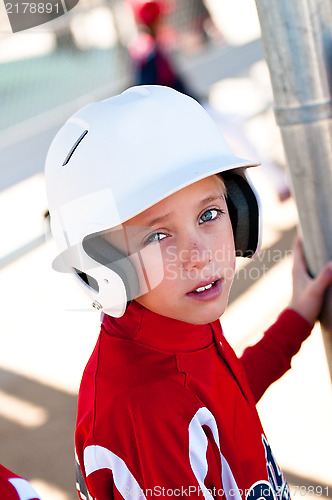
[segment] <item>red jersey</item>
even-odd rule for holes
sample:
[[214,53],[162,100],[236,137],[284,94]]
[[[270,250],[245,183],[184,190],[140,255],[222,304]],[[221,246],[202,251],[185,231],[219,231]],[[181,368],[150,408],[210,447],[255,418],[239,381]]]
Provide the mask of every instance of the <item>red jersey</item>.
[[30,483],[26,480],[7,469],[4,466],[0,465],[0,498],[6,500],[41,500],[40,497]]
[[91,497],[98,500],[115,499],[139,499],[175,496],[197,498],[225,498],[229,500],[251,499],[288,500],[289,490],[283,475],[275,461],[259,420],[255,404],[269,385],[289,368],[291,358],[311,331],[311,327],[297,312],[287,309],[257,345],[247,348],[240,361],[224,338],[219,320],[207,325],[194,325],[158,315],[132,301],[123,317],[116,319],[105,315],[98,341],[84,372],[79,395],[76,435],[76,448],[79,465],[78,487],[80,498]]

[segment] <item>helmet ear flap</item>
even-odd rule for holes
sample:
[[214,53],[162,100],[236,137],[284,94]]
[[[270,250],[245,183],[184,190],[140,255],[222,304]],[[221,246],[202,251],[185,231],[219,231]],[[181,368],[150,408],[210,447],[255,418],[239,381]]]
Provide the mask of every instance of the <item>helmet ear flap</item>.
[[93,259],[102,265],[107,267],[117,274],[121,279],[125,288],[127,300],[127,307],[131,301],[139,295],[140,288],[139,279],[135,267],[128,257],[123,254],[103,238],[102,235],[97,233],[88,236],[84,238],[82,245],[86,253]]
[[253,257],[259,246],[259,207],[257,198],[253,190],[246,179],[241,175],[229,172],[222,173],[222,178],[225,184],[227,194],[226,199],[233,230],[236,254],[237,256],[248,257]]

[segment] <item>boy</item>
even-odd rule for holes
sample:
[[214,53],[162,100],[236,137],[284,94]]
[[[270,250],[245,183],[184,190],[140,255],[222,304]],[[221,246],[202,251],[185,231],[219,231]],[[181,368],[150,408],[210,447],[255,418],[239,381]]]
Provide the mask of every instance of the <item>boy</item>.
[[244,170],[254,164],[235,156],[227,146],[213,122],[196,101],[166,87],[148,86],[133,88],[114,98],[85,107],[66,123],[52,143],[46,165],[46,177],[53,234],[62,252],[53,265],[59,270],[74,272],[93,300],[93,305],[104,312],[100,336],[83,375],[79,396],[76,435],[76,449],[78,460],[78,487],[80,498],[108,499],[164,497],[282,499],[289,499],[289,490],[262,429],[255,405],[268,386],[289,368],[291,359],[310,332],[320,310],[325,289],[332,280],[332,267],[327,265],[314,281],[307,276],[299,242],[295,244],[294,289],[292,303],[256,346],[248,348],[239,361],[223,336],[219,320],[226,307],[235,267],[235,255],[252,256],[259,245],[259,215],[257,199]]

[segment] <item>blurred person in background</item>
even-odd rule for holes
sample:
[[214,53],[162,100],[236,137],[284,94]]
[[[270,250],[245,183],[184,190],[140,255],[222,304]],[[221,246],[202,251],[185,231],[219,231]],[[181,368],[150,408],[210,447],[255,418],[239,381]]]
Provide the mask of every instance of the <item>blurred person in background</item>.
[[130,43],[128,48],[133,67],[133,83],[137,85],[145,85],[154,84],[168,86],[180,92],[195,98],[194,94],[176,68],[168,52],[167,45],[167,34],[165,34],[164,25],[165,16],[174,9],[174,4],[164,0],[127,0],[133,11],[135,20],[138,28],[138,36]]
[[[176,0],[176,8],[170,16],[170,21],[178,33],[178,42],[183,49],[190,52],[201,49],[209,43],[224,44],[225,40],[220,30],[216,25],[210,12],[207,4],[202,0]],[[185,19],[185,27],[183,25]]]
[[[138,30],[138,34],[129,45],[128,49],[133,66],[133,85],[161,85],[170,87],[195,99],[201,104],[214,120],[221,131],[230,142],[240,143],[248,156],[257,157],[262,156],[248,137],[246,130],[246,123],[244,118],[238,114],[222,112],[210,104],[207,96],[198,96],[189,83],[183,77],[174,64],[170,52],[169,45],[174,44],[175,34],[170,33],[170,28],[167,24],[167,19],[173,19],[172,23],[176,28],[177,33],[181,33],[181,23],[186,19],[187,28],[183,29],[183,36],[189,33],[203,33],[203,27],[211,17],[202,0],[190,0],[190,4],[183,0],[175,2],[171,0],[127,0],[133,12]],[[261,158],[263,165],[262,174],[275,192],[279,201],[283,202],[290,197],[290,190],[287,177],[282,166],[266,158]]]

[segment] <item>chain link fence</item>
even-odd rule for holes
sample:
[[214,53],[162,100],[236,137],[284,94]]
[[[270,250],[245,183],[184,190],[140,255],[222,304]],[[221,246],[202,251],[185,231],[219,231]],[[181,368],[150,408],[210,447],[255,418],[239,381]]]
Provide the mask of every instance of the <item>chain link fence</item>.
[[[80,0],[79,4],[66,14],[38,27],[13,34],[6,33],[2,30],[1,36],[2,42],[0,52],[0,91],[1,97],[0,132],[14,133],[18,125],[23,126],[26,122],[30,129],[39,126],[43,118],[50,122],[54,116],[61,121],[83,104],[92,100],[105,98],[118,92],[134,82],[127,47],[137,34],[137,27],[129,3],[124,0]],[[172,0],[172,6],[165,22],[172,34],[172,53],[186,51],[189,47],[182,43],[186,33],[190,44],[189,33],[204,33],[202,40],[204,44],[206,35],[202,26],[202,19],[207,17],[207,11],[201,0]]]

